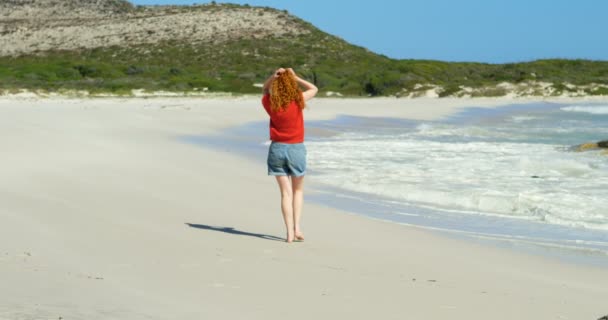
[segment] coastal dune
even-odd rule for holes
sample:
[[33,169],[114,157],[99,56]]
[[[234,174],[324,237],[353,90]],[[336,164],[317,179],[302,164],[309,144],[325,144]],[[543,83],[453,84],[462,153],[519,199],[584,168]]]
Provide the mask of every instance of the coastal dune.
[[[219,135],[225,128],[268,119],[257,98],[195,98],[0,99],[0,122],[2,153],[0,174],[0,282],[3,288],[0,301],[0,319],[283,319],[372,319],[595,319],[608,314],[608,271],[604,268],[575,264],[461,239],[412,227],[371,219],[309,202],[305,204],[303,219],[306,242],[285,244],[277,188],[262,162],[245,159],[228,145],[214,150],[179,141],[181,135]],[[445,117],[467,106],[490,107],[513,103],[507,99],[385,99],[313,99],[304,116],[308,119],[331,119],[340,114],[424,119]],[[318,178],[309,175],[306,182],[311,190]]]

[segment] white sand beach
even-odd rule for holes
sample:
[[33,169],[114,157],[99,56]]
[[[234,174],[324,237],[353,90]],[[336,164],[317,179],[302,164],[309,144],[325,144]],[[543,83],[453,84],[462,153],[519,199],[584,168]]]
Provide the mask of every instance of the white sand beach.
[[[257,98],[171,98],[25,99],[0,97],[0,147],[0,319],[452,319],[595,319],[608,314],[608,270],[448,237],[422,229],[375,220],[307,202],[302,216],[306,242],[285,244],[278,189],[264,166],[237,155],[180,142],[175,137],[188,134],[213,134],[222,129],[268,118]],[[440,118],[467,106],[490,107],[526,101],[499,99],[381,99],[314,99],[305,115],[306,119],[330,119],[340,114],[426,119]],[[306,184],[315,184],[314,177],[309,177]]]

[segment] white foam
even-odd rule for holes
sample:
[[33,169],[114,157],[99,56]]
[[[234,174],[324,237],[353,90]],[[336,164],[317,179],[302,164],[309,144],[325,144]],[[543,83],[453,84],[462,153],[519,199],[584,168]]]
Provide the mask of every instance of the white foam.
[[576,105],[574,106],[570,106],[561,108],[560,110],[570,112],[576,112],[587,113],[597,115],[608,115],[608,106],[603,105],[589,106],[582,106]]
[[513,116],[512,118],[511,116],[511,121],[515,122],[516,123],[520,123],[528,121],[530,121],[538,119],[538,117],[530,116]]
[[364,133],[347,135],[328,141],[309,141],[309,153],[310,165],[323,174],[322,180],[329,185],[357,192],[363,192],[423,206],[481,214],[515,217],[554,224],[608,230],[608,212],[605,208],[605,200],[608,193],[608,162],[605,156],[594,153],[569,153],[555,145],[545,144],[483,142],[444,142],[419,139],[420,131],[433,135],[433,130],[448,131],[460,129],[429,126],[419,126],[412,136],[372,136]]

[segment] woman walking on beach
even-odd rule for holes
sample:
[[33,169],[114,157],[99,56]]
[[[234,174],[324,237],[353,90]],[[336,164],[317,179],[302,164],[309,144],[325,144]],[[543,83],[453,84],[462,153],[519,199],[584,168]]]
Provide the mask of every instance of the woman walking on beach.
[[[287,232],[286,242],[290,243],[296,240],[303,241],[304,237],[300,227],[303,199],[303,182],[306,169],[306,149],[304,145],[304,132],[303,111],[306,102],[315,96],[318,90],[316,86],[296,75],[291,68],[285,69],[279,68],[267,79],[263,87],[263,94],[262,103],[270,118],[270,138],[272,142],[269,148],[267,162],[269,175],[275,176],[281,193],[281,208]],[[300,90],[300,86],[304,87],[304,91]]]

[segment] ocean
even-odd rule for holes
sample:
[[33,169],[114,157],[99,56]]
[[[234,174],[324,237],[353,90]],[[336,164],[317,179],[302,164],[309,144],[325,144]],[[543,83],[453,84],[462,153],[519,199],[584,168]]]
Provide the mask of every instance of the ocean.
[[[330,121],[306,121],[309,176],[315,181],[315,189],[306,199],[375,218],[444,232],[453,236],[461,236],[575,259],[584,258],[587,262],[608,265],[608,155],[599,150],[577,152],[575,146],[585,143],[608,139],[608,105],[535,103],[487,109],[471,108],[439,121],[420,121],[342,116]],[[231,150],[255,155],[263,164],[267,145],[267,121],[233,129],[229,135],[233,137]],[[226,134],[221,138],[204,138],[186,137],[187,141],[226,147]]]

